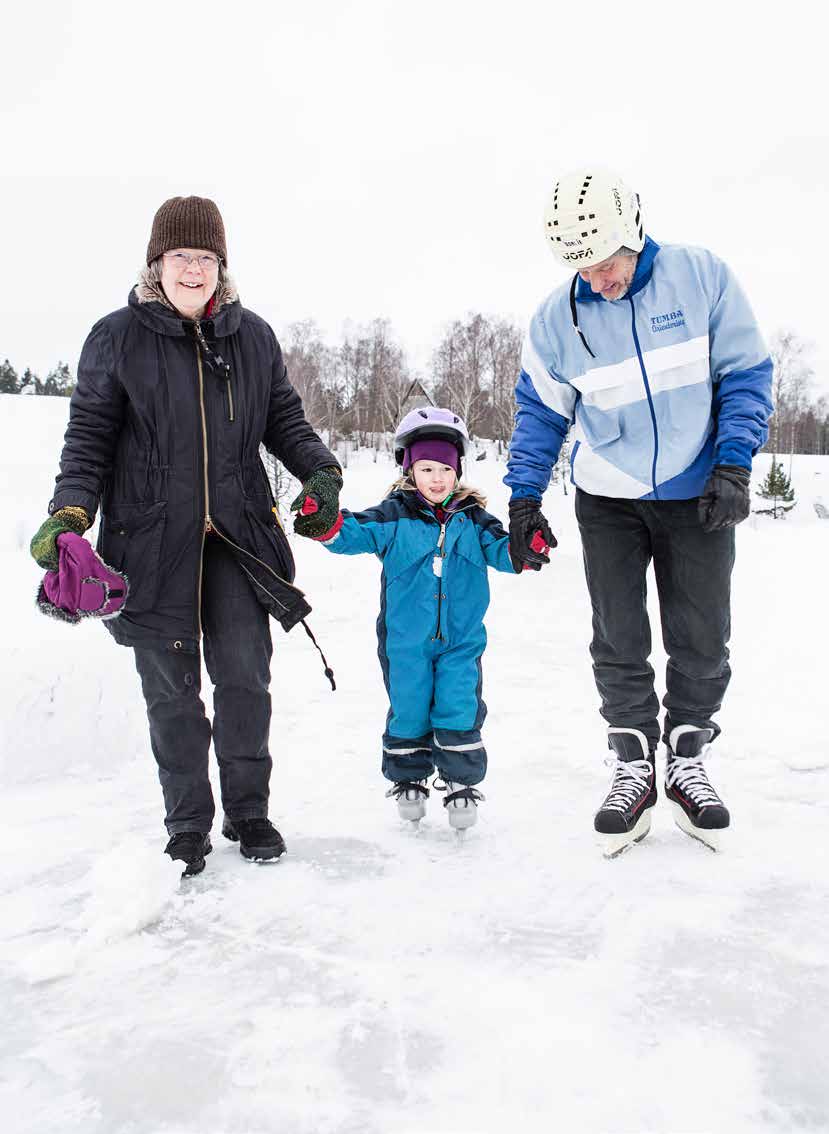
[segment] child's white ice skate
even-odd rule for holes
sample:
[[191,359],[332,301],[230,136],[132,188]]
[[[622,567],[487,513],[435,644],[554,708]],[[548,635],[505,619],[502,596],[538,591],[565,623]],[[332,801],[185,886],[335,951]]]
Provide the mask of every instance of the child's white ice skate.
[[398,805],[398,810],[400,818],[417,824],[426,814],[426,800],[430,794],[427,785],[427,781],[401,781],[396,783],[385,793],[387,798],[395,798]]
[[447,812],[450,827],[459,832],[464,831],[475,824],[477,820],[478,803],[484,801],[485,797],[476,787],[445,781],[446,794],[443,802]]

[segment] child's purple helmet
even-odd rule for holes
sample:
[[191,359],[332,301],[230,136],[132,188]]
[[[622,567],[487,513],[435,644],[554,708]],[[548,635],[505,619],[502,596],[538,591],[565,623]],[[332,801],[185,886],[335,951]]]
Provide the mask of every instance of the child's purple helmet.
[[396,462],[406,468],[411,463],[407,459],[408,450],[414,442],[433,440],[447,441],[455,446],[460,460],[468,453],[470,445],[469,435],[464,421],[451,410],[430,406],[417,408],[408,413],[399,424],[394,439],[394,453]]

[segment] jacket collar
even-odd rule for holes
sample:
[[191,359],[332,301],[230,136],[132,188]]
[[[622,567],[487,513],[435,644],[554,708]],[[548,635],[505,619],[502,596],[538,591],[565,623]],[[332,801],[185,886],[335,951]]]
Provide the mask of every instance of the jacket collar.
[[[128,306],[143,325],[155,333],[180,337],[193,334],[193,321],[183,318],[169,303],[163,293],[154,292],[143,279],[129,292]],[[222,306],[200,322],[207,338],[223,338],[238,332],[242,317],[242,306],[234,289],[222,298]]]
[[[637,264],[631,285],[624,298],[632,296],[645,287],[651,278],[654,260],[661,247],[652,238],[646,236],[644,247],[638,257]],[[578,277],[575,296],[576,302],[606,302],[601,295],[593,292],[589,284]]]

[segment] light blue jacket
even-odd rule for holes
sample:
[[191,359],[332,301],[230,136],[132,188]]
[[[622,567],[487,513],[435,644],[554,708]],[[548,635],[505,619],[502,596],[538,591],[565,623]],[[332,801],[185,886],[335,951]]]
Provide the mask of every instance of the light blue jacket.
[[614,303],[605,300],[580,279],[562,285],[543,302],[533,317],[523,349],[521,371],[516,388],[517,412],[506,478],[514,497],[542,497],[567,432],[572,424],[571,474],[574,485],[594,495],[633,499],[689,499],[700,495],[715,463],[750,468],[752,458],[766,440],[771,401],[772,363],[748,303],[730,269],[708,250],[680,245],[660,246],[647,237],[628,295]]

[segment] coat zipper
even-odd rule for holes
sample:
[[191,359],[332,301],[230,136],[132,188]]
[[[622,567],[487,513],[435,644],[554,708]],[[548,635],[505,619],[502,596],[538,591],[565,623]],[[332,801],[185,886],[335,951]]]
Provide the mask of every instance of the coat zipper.
[[204,519],[201,538],[201,551],[199,562],[197,597],[197,608],[198,638],[202,635],[201,601],[202,597],[203,560],[205,539],[207,534],[213,527],[210,515],[208,465],[207,427],[204,400],[204,386],[201,354],[197,341],[195,345],[199,386],[199,397],[202,427],[203,458],[204,494]]
[[633,297],[629,296],[631,311],[631,323],[632,333],[646,392],[652,423],[654,438],[654,456],[652,466],[652,484],[655,500],[660,499],[656,481],[656,472],[658,456],[658,430],[654,405],[653,404],[652,395],[637,333],[635,323],[635,312]]
[[[257,563],[275,577],[283,586],[288,587],[304,598],[304,592],[280,576],[265,562],[251,552],[241,547],[224,534],[212,522],[212,531],[217,537],[243,555]],[[265,586],[257,581],[244,566],[239,564],[248,576],[259,588],[263,590],[284,610],[290,609],[272,594]]]
[[231,377],[231,369],[228,363],[218,354],[211,350],[203,334],[200,321],[196,320],[194,324],[197,344],[197,350],[200,346],[211,368],[216,371],[221,370],[225,376],[227,399],[228,420],[232,423],[235,419],[235,414],[233,401]]
[[[202,359],[198,344],[195,344],[199,384],[199,398],[202,423],[204,486],[205,507],[199,564],[197,598],[198,636],[202,634],[201,608],[204,546],[207,534],[211,532],[241,553],[262,566],[282,584],[304,598],[304,592],[279,576],[269,565],[250,552],[234,543],[217,528],[210,515],[207,431],[206,413],[204,401],[204,385]],[[283,611],[289,608],[253,577],[246,567],[240,564],[250,579],[265,592]],[[230,378],[227,382],[230,421],[234,421]]]

